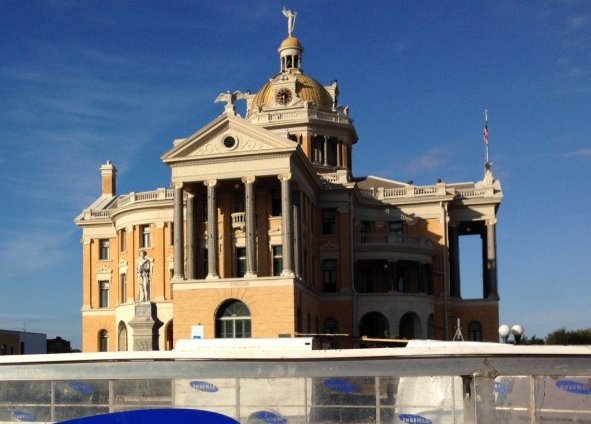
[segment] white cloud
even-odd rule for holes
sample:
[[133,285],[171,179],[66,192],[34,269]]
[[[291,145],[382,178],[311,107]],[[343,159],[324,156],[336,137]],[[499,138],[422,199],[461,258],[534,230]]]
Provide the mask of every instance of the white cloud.
[[572,16],[568,18],[568,24],[570,29],[573,30],[578,30],[582,28],[586,27],[591,24],[591,14],[582,14],[580,15]]
[[586,149],[582,149],[566,153],[563,156],[566,158],[574,157],[578,158],[582,158],[586,159],[587,158],[591,158],[591,148],[584,148]]
[[448,152],[444,148],[438,147],[432,149],[426,153],[406,163],[403,167],[409,175],[419,175],[429,171],[437,170],[443,167],[447,164],[448,156]]

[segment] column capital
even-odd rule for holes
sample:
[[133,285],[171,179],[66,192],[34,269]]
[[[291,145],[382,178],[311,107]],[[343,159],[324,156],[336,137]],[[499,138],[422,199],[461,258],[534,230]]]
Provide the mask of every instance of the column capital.
[[292,174],[290,173],[286,173],[282,174],[278,174],[277,176],[280,181],[288,181],[292,179]]
[[255,176],[246,176],[241,179],[241,181],[245,184],[251,184],[255,182],[256,178]]
[[495,225],[497,224],[497,219],[495,218],[491,219],[489,219],[485,220],[485,224],[486,226]]
[[217,184],[218,180],[216,179],[210,179],[212,180],[207,180],[203,181],[203,184],[208,187],[213,187]]
[[187,192],[187,198],[192,200],[193,199],[195,198],[195,194],[191,193],[192,192]]
[[182,183],[184,182],[177,182],[173,183],[173,188],[176,189],[183,189],[184,184]]

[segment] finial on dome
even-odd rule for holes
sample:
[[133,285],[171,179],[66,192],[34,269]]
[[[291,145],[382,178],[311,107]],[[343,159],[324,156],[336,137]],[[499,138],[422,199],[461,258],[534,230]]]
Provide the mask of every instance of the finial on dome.
[[287,18],[288,34],[289,37],[292,37],[295,25],[295,21],[297,14],[297,13],[285,8],[285,6],[284,6],[282,11],[283,15]]

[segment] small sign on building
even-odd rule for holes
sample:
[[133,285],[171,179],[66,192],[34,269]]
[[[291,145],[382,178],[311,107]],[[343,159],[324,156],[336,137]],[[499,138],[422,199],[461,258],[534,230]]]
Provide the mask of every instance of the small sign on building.
[[197,325],[192,325],[191,330],[191,338],[194,339],[203,339],[204,337],[204,327],[201,323]]

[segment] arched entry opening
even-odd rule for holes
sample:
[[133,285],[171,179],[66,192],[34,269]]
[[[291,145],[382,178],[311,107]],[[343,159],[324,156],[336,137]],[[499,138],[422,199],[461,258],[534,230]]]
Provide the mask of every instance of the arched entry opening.
[[399,325],[399,337],[403,339],[418,339],[422,338],[421,325],[420,320],[417,314],[413,312],[406,312],[401,319]]
[[385,338],[389,337],[389,324],[387,318],[379,312],[369,312],[362,317],[360,322],[359,331],[360,336],[365,336],[373,338]]
[[219,308],[216,314],[215,331],[216,338],[251,338],[251,316],[248,307],[241,301],[234,299],[230,299],[223,303]]

